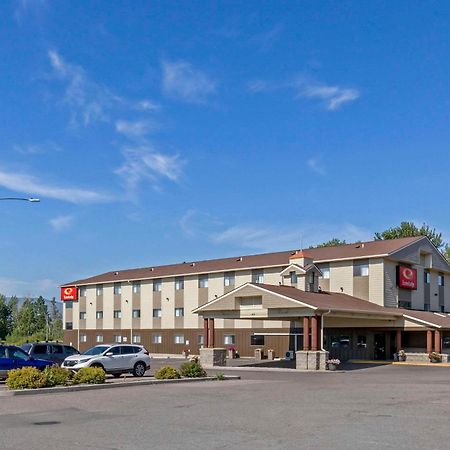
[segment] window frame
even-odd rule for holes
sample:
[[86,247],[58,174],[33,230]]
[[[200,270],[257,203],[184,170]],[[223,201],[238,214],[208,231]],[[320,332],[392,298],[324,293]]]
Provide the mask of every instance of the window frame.
[[203,274],[198,276],[198,288],[208,288],[209,282],[209,278],[208,274]]
[[174,309],[175,318],[176,317],[184,317],[184,307],[178,307]]
[[[161,318],[162,316],[162,309],[160,308],[153,308],[153,310],[152,317],[155,318]],[[155,314],[157,310],[158,312],[159,310],[159,314]]]
[[184,277],[176,277],[175,280],[175,291],[184,290]]
[[162,290],[162,279],[155,279],[154,281],[153,279],[152,288],[153,292],[161,292]]
[[120,282],[115,282],[113,286],[113,294],[116,295],[121,295],[122,291],[122,283]]

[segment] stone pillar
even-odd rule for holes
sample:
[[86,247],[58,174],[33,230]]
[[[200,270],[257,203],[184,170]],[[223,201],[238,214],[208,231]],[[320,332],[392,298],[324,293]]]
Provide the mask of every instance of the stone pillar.
[[401,330],[397,330],[396,333],[396,350],[397,352],[401,350],[402,348],[402,334]]
[[426,352],[429,353],[433,352],[432,351],[432,346],[433,348],[432,341],[432,332],[431,330],[427,330],[426,348]]
[[311,350],[313,351],[317,351],[317,347],[318,329],[318,323],[317,316],[312,316],[311,319]]
[[203,346],[207,348],[209,347],[209,325],[208,323],[209,319],[205,318],[204,319],[204,331],[203,335],[204,339]]
[[309,349],[309,317],[304,317],[303,320],[303,349],[304,351],[308,351]]
[[434,351],[437,353],[441,353],[441,334],[440,330],[435,330],[434,333]]
[[204,368],[210,368],[216,366],[226,366],[226,348],[200,348],[200,362]]
[[215,344],[215,332],[214,319],[209,319],[209,337],[208,344],[209,348],[214,348]]

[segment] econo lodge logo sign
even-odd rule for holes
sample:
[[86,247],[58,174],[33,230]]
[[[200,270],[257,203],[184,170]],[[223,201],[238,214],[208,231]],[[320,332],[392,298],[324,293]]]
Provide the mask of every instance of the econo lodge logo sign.
[[402,266],[398,266],[398,284],[397,282],[399,288],[415,290],[417,289],[417,270],[409,267]]
[[78,300],[78,288],[74,286],[70,286],[72,287],[62,287],[61,290],[61,300],[63,301],[67,301]]

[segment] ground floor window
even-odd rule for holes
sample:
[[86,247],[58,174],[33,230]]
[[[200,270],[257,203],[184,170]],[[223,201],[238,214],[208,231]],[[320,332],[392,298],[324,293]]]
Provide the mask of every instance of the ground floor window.
[[264,342],[265,340],[263,335],[253,335],[251,336],[250,337],[250,341],[251,345],[262,346],[264,345]]
[[120,335],[114,335],[114,342],[117,343],[121,343],[122,339],[122,336]]
[[331,339],[331,347],[334,348],[345,348],[350,346],[350,336],[346,335],[342,335],[340,336],[332,336]]
[[98,343],[102,343],[103,341],[103,335],[99,334],[97,334],[96,337],[96,342]]
[[235,335],[225,335],[224,338],[224,345],[234,345],[235,343]]
[[357,347],[360,348],[367,348],[367,337],[364,335],[359,335],[357,338]]
[[443,337],[443,348],[448,348],[446,349],[450,348],[450,337],[446,336],[447,337]]
[[152,343],[155,344],[161,344],[162,342],[162,335],[160,334],[153,334],[152,337]]
[[184,335],[176,335],[175,334],[174,339],[175,344],[183,344],[185,343],[184,339]]
[[132,343],[139,344],[141,343],[141,336],[139,335],[133,335],[132,342]]
[[86,334],[80,334],[80,342],[84,343],[87,342],[87,338]]

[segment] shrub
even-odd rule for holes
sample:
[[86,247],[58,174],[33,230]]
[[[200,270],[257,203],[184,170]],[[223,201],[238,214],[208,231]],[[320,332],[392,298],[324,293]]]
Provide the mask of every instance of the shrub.
[[177,379],[181,377],[179,372],[174,367],[168,366],[166,366],[161,368],[155,372],[155,378],[158,379]]
[[72,372],[57,365],[52,366],[48,367],[43,371],[46,377],[46,386],[49,387],[64,385],[67,385],[73,376]]
[[41,388],[46,386],[46,380],[47,378],[44,372],[41,371],[34,367],[24,367],[20,369],[15,369],[8,372],[8,376],[6,381],[6,385],[8,389],[36,389]]
[[180,372],[183,377],[194,378],[205,377],[207,376],[206,372],[202,367],[200,363],[196,360],[192,360],[192,361],[184,363],[180,368]]
[[79,369],[74,376],[72,382],[74,384],[101,384],[105,382],[106,375],[104,370],[100,367],[88,367]]
[[218,372],[216,375],[216,379],[221,381],[225,380],[225,376],[223,372]]

